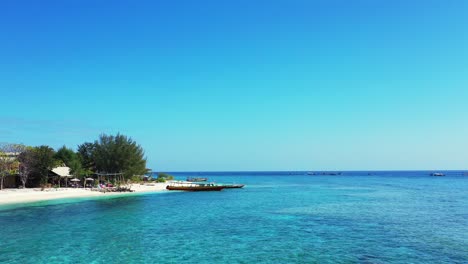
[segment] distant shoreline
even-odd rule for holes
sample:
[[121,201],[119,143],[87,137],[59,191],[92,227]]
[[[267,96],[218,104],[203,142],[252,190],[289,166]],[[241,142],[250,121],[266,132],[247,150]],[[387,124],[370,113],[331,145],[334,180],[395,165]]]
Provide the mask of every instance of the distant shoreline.
[[177,177],[188,176],[204,176],[208,177],[215,176],[255,176],[268,175],[289,176],[287,175],[304,176],[390,176],[394,175],[405,176],[430,176],[434,173],[442,173],[448,176],[468,176],[468,170],[390,170],[386,171],[382,170],[376,170],[374,171],[370,170],[356,171],[336,170],[330,171],[310,170],[308,171],[190,171],[182,172],[168,171],[168,173]]

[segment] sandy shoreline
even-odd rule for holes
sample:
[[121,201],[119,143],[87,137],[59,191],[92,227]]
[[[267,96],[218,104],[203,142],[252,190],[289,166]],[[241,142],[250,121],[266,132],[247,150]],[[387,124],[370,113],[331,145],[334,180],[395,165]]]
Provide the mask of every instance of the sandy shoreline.
[[58,199],[71,198],[100,197],[130,194],[149,192],[157,192],[166,191],[167,183],[153,183],[144,185],[136,184],[131,184],[131,188],[135,192],[110,192],[104,193],[96,191],[91,191],[90,189],[74,188],[62,188],[58,189],[52,188],[41,191],[40,188],[14,189],[5,189],[0,191],[0,205],[35,202]]

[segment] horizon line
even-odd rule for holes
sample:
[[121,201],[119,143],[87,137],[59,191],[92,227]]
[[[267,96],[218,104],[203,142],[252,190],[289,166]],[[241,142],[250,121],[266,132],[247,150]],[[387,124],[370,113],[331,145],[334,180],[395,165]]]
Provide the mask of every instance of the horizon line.
[[228,170],[224,171],[216,170],[195,170],[173,171],[169,170],[157,171],[151,171],[154,172],[170,172],[175,173],[198,172],[406,172],[437,171],[451,171],[455,172],[464,171],[468,172],[468,169],[412,169],[408,170]]

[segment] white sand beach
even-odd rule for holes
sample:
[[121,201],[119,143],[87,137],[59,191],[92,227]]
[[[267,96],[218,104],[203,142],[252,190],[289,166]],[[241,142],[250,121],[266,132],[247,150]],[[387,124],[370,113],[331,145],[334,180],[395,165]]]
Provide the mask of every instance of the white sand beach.
[[169,183],[152,183],[148,184],[131,184],[131,189],[135,192],[108,192],[104,193],[97,191],[93,191],[88,188],[85,189],[81,188],[49,188],[42,191],[40,188],[14,189],[5,189],[0,191],[0,205],[20,203],[25,203],[34,202],[57,199],[70,198],[93,197],[99,197],[117,195],[122,195],[135,193],[154,192],[166,191],[166,187]]

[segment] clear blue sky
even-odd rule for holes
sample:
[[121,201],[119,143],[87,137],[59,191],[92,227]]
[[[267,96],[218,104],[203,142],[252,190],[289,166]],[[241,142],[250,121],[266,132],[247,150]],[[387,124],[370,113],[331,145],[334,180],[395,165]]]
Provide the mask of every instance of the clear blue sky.
[[399,1],[359,0],[249,1],[175,1],[35,1],[7,0],[0,2],[0,142],[19,142],[30,145],[46,144],[56,148],[64,144],[74,148],[80,143],[96,139],[100,133],[122,133],[130,136],[145,148],[149,166],[155,170],[314,170],[407,169],[468,169],[468,1]]

